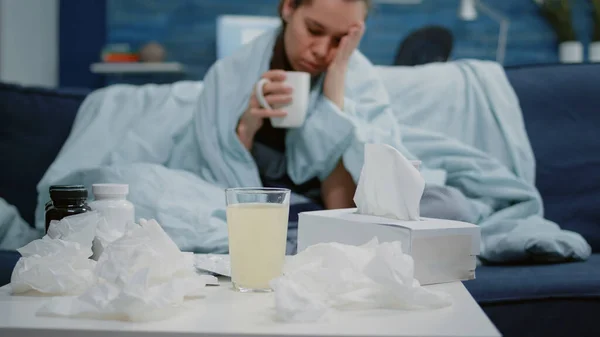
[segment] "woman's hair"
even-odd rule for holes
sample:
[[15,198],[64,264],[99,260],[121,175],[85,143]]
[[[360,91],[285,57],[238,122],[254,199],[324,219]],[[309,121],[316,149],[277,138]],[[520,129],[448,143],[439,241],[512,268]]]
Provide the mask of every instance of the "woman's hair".
[[[297,8],[308,3],[309,4],[314,0],[292,0],[292,4],[293,4],[295,8]],[[284,4],[286,0],[280,0],[280,2],[278,8],[278,12],[281,17],[282,15],[282,11]],[[364,2],[367,6],[367,9],[370,9],[372,0],[345,0],[348,1],[360,1]]]

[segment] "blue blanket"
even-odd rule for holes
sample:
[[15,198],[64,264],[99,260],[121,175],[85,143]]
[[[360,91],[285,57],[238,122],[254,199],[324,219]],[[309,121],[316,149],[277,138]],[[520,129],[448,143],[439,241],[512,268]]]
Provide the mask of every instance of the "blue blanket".
[[518,100],[501,66],[495,62],[472,60],[464,60],[448,63],[439,63],[416,67],[379,67],[378,70],[388,91],[396,122],[402,126],[405,145],[429,167],[441,168],[447,172],[445,185],[458,188],[469,198],[473,207],[478,210],[474,222],[482,226],[482,257],[490,261],[499,262],[528,259],[546,261],[558,261],[587,258],[591,252],[589,245],[579,234],[563,230],[556,224],[545,219],[541,197],[535,186],[535,157],[528,138]]
[[203,86],[201,82],[181,82],[171,85],[147,85],[141,86],[117,85],[99,90],[88,96],[81,106],[69,137],[55,161],[50,167],[38,185],[38,206],[36,210],[36,228],[44,228],[44,203],[49,200],[48,187],[55,184],[82,184],[88,187],[95,183],[106,182],[129,183],[130,189],[129,200],[135,204],[136,218],[156,219],[182,249],[203,252],[225,252],[227,247],[227,230],[225,220],[223,189],[190,172],[164,166],[170,159],[180,138],[185,137],[194,118]]
[[[227,250],[227,231],[225,221],[223,187],[261,186],[257,167],[251,155],[240,143],[235,133],[236,125],[247,104],[253,85],[268,68],[276,35],[275,30],[258,38],[231,57],[218,61],[208,72],[203,82],[182,82],[171,85],[114,86],[97,91],[89,96],[80,109],[71,135],[57,158],[38,185],[39,198],[35,225],[42,229],[44,204],[48,198],[48,186],[55,184],[90,184],[101,182],[120,182],[130,184],[130,199],[136,206],[137,217],[156,218],[181,249],[199,252],[221,252]],[[524,260],[539,256],[558,260],[587,258],[590,248],[580,235],[560,230],[558,226],[544,219],[539,195],[531,182],[482,150],[433,129],[399,123],[391,108],[387,91],[375,67],[357,50],[351,59],[346,79],[346,97],[343,111],[321,95],[320,83],[313,91],[308,117],[303,127],[289,131],[286,140],[287,170],[292,180],[299,184],[315,177],[326,178],[340,159],[356,181],[361,173],[365,143],[386,143],[396,148],[410,159],[421,159],[424,163],[424,173],[429,183],[444,184],[457,188],[468,197],[474,220],[483,227],[482,258],[492,261]],[[485,125],[469,125],[474,128],[485,128]],[[471,114],[477,107],[467,106]]]
[[42,231],[34,229],[24,220],[20,216],[16,207],[7,203],[4,199],[0,197],[0,250],[15,250],[36,239],[42,236]]

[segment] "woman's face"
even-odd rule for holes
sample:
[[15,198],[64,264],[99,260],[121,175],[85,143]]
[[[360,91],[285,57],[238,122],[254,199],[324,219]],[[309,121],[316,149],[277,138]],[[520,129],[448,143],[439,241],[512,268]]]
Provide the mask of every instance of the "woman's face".
[[286,0],[282,11],[282,15],[287,25],[284,38],[286,53],[293,70],[307,72],[313,75],[317,75],[325,71],[334,58],[342,37],[348,34],[351,27],[364,21],[367,13],[367,7],[364,1],[330,0],[313,0],[294,8],[291,0]]

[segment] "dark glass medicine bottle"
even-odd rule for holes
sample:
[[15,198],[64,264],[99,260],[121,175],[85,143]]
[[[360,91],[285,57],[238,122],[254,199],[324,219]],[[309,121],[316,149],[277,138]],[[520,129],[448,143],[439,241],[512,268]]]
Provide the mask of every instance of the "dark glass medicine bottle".
[[47,233],[51,221],[55,220],[59,221],[68,216],[84,213],[92,210],[87,203],[88,193],[87,189],[81,185],[70,185],[66,186],[51,186],[49,190],[51,201],[48,202],[45,207],[45,228]]

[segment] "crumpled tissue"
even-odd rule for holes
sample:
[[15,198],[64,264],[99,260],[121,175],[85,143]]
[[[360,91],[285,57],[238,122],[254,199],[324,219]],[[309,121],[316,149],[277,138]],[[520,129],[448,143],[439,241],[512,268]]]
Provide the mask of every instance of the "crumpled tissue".
[[[193,253],[183,253],[155,220],[140,220],[140,224],[130,223],[121,236],[115,239],[116,234],[110,230],[111,225],[97,212],[89,212],[52,222],[45,237],[31,243],[18,250],[23,256],[14,269],[10,285],[13,294],[20,294],[33,290],[45,295],[66,296],[53,298],[38,311],[39,315],[139,321],[164,319],[180,313],[185,307],[184,300],[202,296],[204,287],[208,284],[218,285],[218,280],[213,276],[196,274]],[[92,260],[92,242],[98,239],[98,233],[113,235],[103,241],[106,245],[98,256],[98,262]]]
[[407,159],[396,149],[386,144],[366,144],[364,163],[359,179],[354,198],[358,214],[370,215],[408,221],[420,219],[420,203],[424,190],[425,182],[419,171],[412,162]]
[[95,271],[98,282],[77,298],[55,298],[37,313],[41,315],[61,316],[134,321],[145,321],[163,319],[179,314],[184,308],[184,299],[201,297],[206,284],[219,284],[214,276],[197,274],[194,265],[193,253],[182,253],[155,220],[146,221],[142,219],[139,225],[106,247],[99,259]]
[[49,295],[74,295],[79,294],[96,282],[94,271],[96,262],[88,258],[92,255],[91,245],[100,216],[96,213],[92,212],[72,216],[65,218],[60,221],[52,221],[46,235],[41,239],[35,240],[17,250],[22,256],[16,264],[11,277],[11,289],[13,294],[38,293]]
[[136,224],[132,223],[125,224],[125,229],[121,226],[116,226],[110,223],[103,217],[97,222],[96,233],[92,243],[92,250],[93,254],[92,259],[97,261],[102,254],[105,248],[112,243],[124,235],[128,228],[130,228]]
[[453,305],[450,296],[446,294],[432,291],[422,287],[414,277],[414,264],[411,256],[403,253],[400,242],[380,243],[376,238],[362,246],[352,246],[335,243],[318,244],[310,247],[289,259],[285,264],[283,276],[273,280],[270,284],[275,293],[275,302],[276,318],[281,321],[290,322],[310,322],[322,320],[330,309],[348,310],[353,309],[395,309],[412,310],[442,308]]

